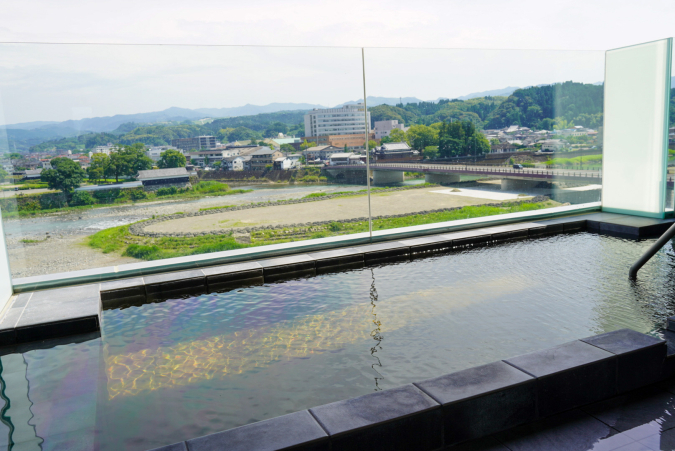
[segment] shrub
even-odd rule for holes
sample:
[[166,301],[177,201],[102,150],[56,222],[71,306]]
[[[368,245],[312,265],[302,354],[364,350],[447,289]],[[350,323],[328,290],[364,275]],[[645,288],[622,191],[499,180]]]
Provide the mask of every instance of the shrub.
[[171,187],[167,187],[159,188],[156,192],[157,195],[160,196],[174,195],[178,193],[178,189],[174,186],[169,186]]
[[331,222],[328,227],[330,231],[335,232],[337,232],[341,230],[342,229],[342,225],[340,223],[336,222]]
[[224,192],[229,190],[229,186],[225,183],[214,181],[201,181],[194,185],[192,189],[194,192],[203,193],[207,193]]
[[75,206],[92,205],[96,203],[96,200],[89,191],[75,191],[69,203],[71,206]]
[[146,192],[141,188],[139,189],[134,189],[129,191],[129,197],[133,200],[140,200],[145,199],[148,197]]
[[155,245],[146,245],[130,244],[127,248],[123,255],[133,257],[139,259],[151,260],[153,256],[159,252],[160,248]]
[[112,189],[108,190],[100,190],[94,191],[93,196],[95,198],[101,203],[110,203],[114,201],[120,194],[121,189]]
[[321,197],[327,196],[327,193],[311,193],[307,195],[302,198],[305,199]]

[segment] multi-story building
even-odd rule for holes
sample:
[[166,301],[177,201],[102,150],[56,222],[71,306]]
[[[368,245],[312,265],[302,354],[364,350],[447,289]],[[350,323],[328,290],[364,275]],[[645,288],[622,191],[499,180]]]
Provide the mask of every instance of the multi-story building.
[[354,135],[358,134],[365,135],[366,131],[366,124],[370,124],[370,113],[366,112],[368,118],[364,118],[365,106],[360,103],[355,105],[346,105],[340,108],[318,109],[314,109],[304,116],[305,128],[305,137],[311,137],[337,135]]
[[208,166],[212,166],[216,161],[220,161],[226,158],[234,157],[243,154],[247,154],[246,150],[252,151],[259,147],[247,147],[242,149],[238,148],[233,149],[229,148],[220,148],[191,152],[188,155],[192,164],[201,167]]
[[92,153],[96,154],[97,153],[102,153],[108,155],[113,151],[117,149],[119,146],[111,143],[107,143],[107,145],[103,146],[98,146],[93,149],[92,148]]
[[176,148],[186,151],[208,149],[214,149],[217,145],[216,138],[213,136],[203,135],[205,136],[201,136],[190,138],[180,138],[171,140],[171,145]]
[[558,139],[553,139],[549,140],[545,140],[539,142],[541,142],[541,151],[557,151],[562,149],[564,145],[562,141]]
[[252,157],[251,155],[239,155],[223,158],[221,166],[221,169],[225,170],[236,171],[250,170],[250,164]]
[[386,121],[378,121],[374,122],[374,127],[375,139],[380,140],[384,137],[389,136],[390,132],[395,129],[399,129],[405,131],[404,124],[399,124],[397,120],[388,120]]
[[268,147],[261,147],[248,154],[252,156],[251,161],[251,170],[264,170],[268,166],[273,166],[274,160],[283,156],[283,153],[277,150],[273,150]]
[[338,147],[329,145],[322,145],[308,148],[303,153],[307,162],[319,160],[328,160],[331,154],[342,152],[343,148]]
[[176,150],[182,153],[182,150],[176,148],[172,146],[154,146],[146,150],[146,155],[154,161],[157,162],[161,158],[161,154],[167,150]]

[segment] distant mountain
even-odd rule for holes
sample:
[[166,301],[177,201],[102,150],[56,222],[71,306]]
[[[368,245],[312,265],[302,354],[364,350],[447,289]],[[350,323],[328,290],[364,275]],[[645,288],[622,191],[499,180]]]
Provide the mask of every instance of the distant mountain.
[[289,110],[308,110],[322,107],[321,105],[301,103],[273,103],[262,106],[248,104],[240,107],[224,108],[208,108],[192,109],[173,107],[157,112],[141,113],[89,118],[59,122],[33,122],[5,125],[6,129],[34,130],[39,129],[43,130],[56,129],[70,129],[82,132],[109,132],[114,130],[122,124],[132,122],[139,124],[191,120],[195,120],[210,117],[229,117],[253,115]]
[[[414,97],[399,97],[391,98],[387,97],[367,96],[367,104],[369,108],[372,107],[382,105],[389,105],[394,106],[400,103],[406,104],[409,103],[418,103],[424,101]],[[364,103],[362,98],[355,101],[350,101],[334,106],[337,108],[346,105],[361,103]]]
[[456,98],[460,100],[466,100],[483,97],[490,96],[509,96],[518,89],[521,89],[518,87],[507,87],[505,88],[485,91],[472,93],[462,96]]
[[325,108],[325,106],[315,104],[299,103],[271,103],[271,104],[260,106],[248,104],[240,107],[222,108],[203,108],[191,110],[198,113],[203,117],[213,117],[220,118],[257,115],[263,113],[272,113],[282,111],[310,110],[316,108]]

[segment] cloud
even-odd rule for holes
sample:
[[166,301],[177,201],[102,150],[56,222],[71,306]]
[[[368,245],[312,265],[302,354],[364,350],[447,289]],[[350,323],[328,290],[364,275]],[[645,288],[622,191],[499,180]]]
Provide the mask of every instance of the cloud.
[[[3,25],[0,29],[0,41],[177,44],[185,46],[2,45],[3,58],[0,62],[0,93],[7,122],[72,119],[73,108],[90,108],[97,116],[152,111],[173,106],[193,108],[238,106],[248,103],[301,102],[331,105],[362,96],[360,46],[366,46],[368,95],[411,96],[427,99],[458,96],[477,91],[569,80],[592,82],[601,81],[603,50],[672,35],[675,2],[655,0],[647,4],[621,0],[605,1],[579,1],[489,0],[459,1],[343,0],[339,2],[296,0],[283,1],[259,0],[128,1],[35,0],[30,2],[12,2],[3,7]],[[301,47],[297,48],[259,48],[263,45]],[[443,48],[475,50],[439,50]],[[504,51],[479,50],[499,48]],[[321,46],[348,48],[315,48]]]

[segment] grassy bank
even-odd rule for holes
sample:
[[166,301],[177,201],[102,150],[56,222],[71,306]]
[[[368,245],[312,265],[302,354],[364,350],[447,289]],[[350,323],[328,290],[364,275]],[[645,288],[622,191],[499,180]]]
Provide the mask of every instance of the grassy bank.
[[[250,244],[237,242],[232,235],[209,235],[197,237],[167,237],[155,238],[135,236],[130,233],[128,225],[107,229],[96,233],[88,238],[88,245],[105,253],[113,252],[143,260],[155,260],[174,257],[193,255],[287,242],[364,232],[368,231],[368,221],[341,223],[336,222],[320,226],[284,228],[252,232]],[[415,214],[402,217],[377,219],[373,220],[373,230],[379,230],[465,219],[536,210],[553,207],[560,205],[552,200],[538,203],[506,204],[500,207],[488,206],[468,206],[460,209],[426,214]]]
[[[213,181],[204,181],[195,184],[191,189],[163,188],[153,192],[146,192],[142,188],[126,189],[116,189],[97,192],[76,192],[67,204],[64,197],[56,202],[54,194],[50,196],[51,202],[45,202],[46,196],[39,194],[27,194],[16,200],[4,199],[0,200],[0,205],[3,219],[60,214],[84,210],[165,200],[173,200],[192,199],[206,197],[235,195],[249,192],[252,190],[232,189],[226,184]],[[51,208],[55,203],[60,205],[56,208]]]

